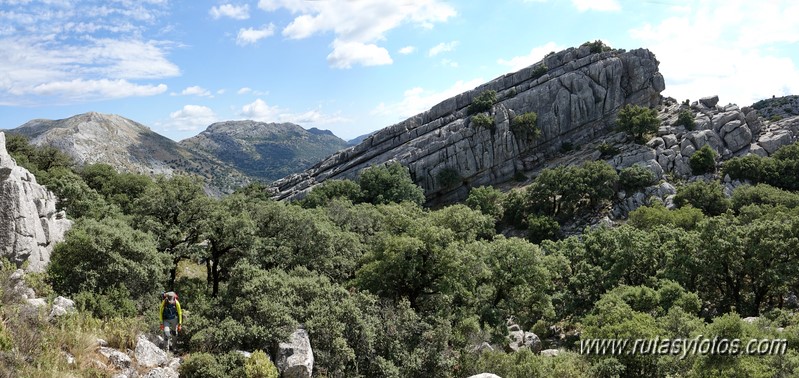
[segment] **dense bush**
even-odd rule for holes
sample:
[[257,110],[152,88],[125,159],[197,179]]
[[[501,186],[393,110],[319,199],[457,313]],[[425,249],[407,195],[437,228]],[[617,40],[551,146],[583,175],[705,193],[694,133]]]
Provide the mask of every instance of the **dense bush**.
[[730,175],[732,179],[749,180],[752,184],[765,183],[781,189],[792,190],[799,190],[799,178],[796,174],[799,169],[799,142],[779,148],[772,156],[764,158],[754,155],[733,158],[725,162],[722,168],[722,173]]
[[471,124],[475,127],[480,128],[484,128],[492,130],[495,128],[494,119],[493,117],[486,113],[480,113],[472,116],[471,119]]
[[602,40],[596,40],[593,42],[586,42],[581,45],[581,47],[584,46],[589,46],[591,54],[610,51],[613,49],[612,48],[604,43]]
[[548,67],[544,64],[538,64],[540,65],[536,65],[531,74],[531,78],[533,79],[537,79],[544,75],[548,72]]
[[540,136],[541,132],[540,128],[537,125],[537,114],[534,112],[529,112],[516,116],[511,123],[511,129],[514,133],[528,140],[532,140],[536,139]]
[[716,163],[715,162],[716,153],[709,145],[705,145],[689,157],[689,162],[693,175],[699,175],[715,172]]
[[731,209],[738,211],[745,206],[752,205],[760,205],[783,206],[787,208],[794,208],[799,207],[799,194],[770,186],[766,184],[753,185],[755,186],[748,185],[740,186],[734,190],[731,199]]
[[439,171],[436,175],[437,182],[440,187],[444,189],[450,189],[457,186],[461,183],[463,179],[457,169],[448,167],[443,169]]
[[497,102],[497,92],[493,90],[487,90],[482,92],[473,99],[472,104],[469,105],[468,110],[468,114],[473,114],[490,111],[495,103]]
[[418,204],[422,204],[425,199],[423,189],[414,183],[407,168],[396,162],[381,166],[376,166],[363,170],[359,178],[359,183],[364,201],[375,204],[383,204],[391,202],[400,202],[407,201]]
[[645,135],[656,132],[661,122],[657,117],[657,111],[649,108],[627,104],[619,112],[616,120],[619,130],[629,133],[637,142],[643,142]]
[[549,216],[531,214],[526,220],[528,228],[528,240],[536,244],[540,243],[544,240],[556,240],[560,235],[560,224],[553,218]]
[[490,186],[481,186],[471,189],[467,198],[465,204],[471,208],[479,211],[484,214],[492,216],[496,221],[503,217],[504,210],[503,208],[504,194],[497,189]]
[[653,172],[643,165],[638,164],[622,169],[619,173],[619,183],[622,188],[629,191],[635,191],[653,185],[655,182],[655,176]]
[[353,202],[359,202],[362,197],[361,188],[359,184],[351,180],[344,179],[342,180],[333,179],[325,181],[314,187],[306,197],[300,202],[303,207],[308,208],[312,208],[327,205],[332,199],[339,198],[347,199]]
[[703,181],[699,180],[679,188],[674,198],[675,206],[682,207],[689,204],[694,207],[701,210],[707,215],[715,216],[723,213],[729,208],[729,200],[724,196],[723,188],[720,183],[713,181]]
[[616,155],[620,152],[620,150],[609,143],[605,142],[603,142],[597,146],[597,150],[601,153],[601,157],[605,157],[605,158]]
[[692,111],[687,110],[683,110],[678,114],[678,118],[675,122],[675,126],[683,126],[689,131],[694,129],[696,125],[695,121],[695,117]]

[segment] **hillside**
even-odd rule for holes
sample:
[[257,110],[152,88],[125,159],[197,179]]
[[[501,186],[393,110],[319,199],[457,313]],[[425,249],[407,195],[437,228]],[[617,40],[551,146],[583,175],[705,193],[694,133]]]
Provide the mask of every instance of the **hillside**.
[[[660,93],[665,87],[655,56],[647,50],[611,50],[600,43],[587,43],[582,46],[551,54],[538,63],[514,73],[504,75],[474,89],[443,101],[429,110],[372,134],[358,145],[336,153],[305,172],[282,179],[274,184],[275,198],[300,198],[314,185],[331,178],[354,178],[364,168],[395,160],[408,167],[417,184],[423,188],[430,203],[445,203],[465,199],[469,188],[484,185],[497,185],[539,168],[565,146],[579,146],[607,134],[613,125],[616,113],[625,104],[653,106],[660,102]],[[531,112],[536,113],[541,136],[534,138],[515,127],[514,118]],[[477,111],[471,105],[484,94],[494,94],[485,108]],[[444,172],[455,172],[457,179],[445,184],[438,178]],[[481,112],[486,125],[471,121]]]
[[313,128],[306,130],[298,125],[290,123],[267,123],[251,121],[227,121],[213,124],[196,136],[181,141],[179,145],[201,156],[218,159],[242,172],[254,180],[265,181],[272,181],[308,168],[333,153],[347,146],[345,141],[333,135],[330,131]]

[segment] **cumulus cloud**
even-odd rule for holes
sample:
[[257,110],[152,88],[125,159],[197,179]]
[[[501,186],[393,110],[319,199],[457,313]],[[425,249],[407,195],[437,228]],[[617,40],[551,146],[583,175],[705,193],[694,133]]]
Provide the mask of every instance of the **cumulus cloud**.
[[62,0],[37,1],[5,1],[0,16],[4,21],[0,31],[0,73],[0,101],[6,104],[29,105],[60,103],[132,96],[145,96],[163,93],[166,89],[166,84],[154,84],[147,81],[180,75],[180,68],[166,58],[173,42],[148,39],[141,37],[149,29],[158,26],[161,19],[166,13],[166,0],[137,1],[123,0],[112,2],[81,2]]
[[429,49],[428,56],[432,57],[445,52],[450,52],[454,50],[458,45],[460,41],[450,41],[452,42],[441,43]]
[[581,12],[592,10],[593,11],[621,11],[621,6],[617,0],[572,0],[572,4]]
[[429,90],[420,87],[416,87],[406,90],[401,101],[387,104],[382,102],[371,111],[371,115],[386,116],[398,121],[403,120],[427,110],[444,100],[474,88],[485,82],[482,78],[477,78],[469,81],[458,81],[448,88],[439,91]]
[[335,36],[332,44],[333,50],[328,56],[328,61],[333,67],[348,68],[355,64],[364,65],[391,64],[392,60],[387,50],[375,43],[385,40],[387,32],[404,24],[409,24],[425,28],[432,28],[435,23],[444,22],[456,15],[455,8],[439,0],[409,1],[393,1],[371,0],[350,1],[344,0],[316,1],[292,0],[260,0],[258,4],[259,8],[268,12],[272,12],[282,8],[296,15],[294,19],[282,30],[282,34],[289,39],[303,39],[321,33],[332,32]]
[[218,121],[218,117],[213,110],[205,106],[195,105],[186,105],[181,109],[171,113],[168,120],[163,125],[165,128],[179,131],[192,132],[201,130],[213,123]]
[[416,47],[414,46],[405,46],[398,50],[398,54],[399,53],[403,55],[406,55],[414,53],[416,51]]
[[253,28],[249,28],[245,29],[243,28],[239,30],[236,41],[237,45],[243,46],[256,43],[262,39],[273,35],[275,30],[275,25],[270,23],[269,25],[265,25],[258,29]]
[[744,106],[767,97],[799,93],[799,70],[791,58],[773,53],[772,47],[799,42],[799,25],[795,21],[799,14],[799,4],[791,1],[779,1],[757,4],[744,1],[708,1],[681,8],[676,8],[660,22],[655,24],[648,23],[630,30],[630,35],[656,53],[666,82],[664,94],[682,100],[717,94],[723,102],[732,102]]
[[314,109],[299,113],[295,113],[277,106],[270,105],[258,97],[254,102],[244,105],[238,115],[247,119],[265,122],[289,122],[303,125],[320,125],[348,121],[347,119],[337,114],[326,114],[318,109]]
[[192,86],[184,89],[181,93],[183,95],[192,95],[204,97],[212,97],[210,91],[199,86]]
[[250,18],[249,11],[249,4],[240,5],[240,6],[229,4],[224,4],[219,6],[214,6],[210,9],[209,14],[215,19],[226,17],[238,20],[244,20]]
[[565,48],[553,42],[549,42],[544,45],[533,48],[528,54],[511,58],[507,60],[503,59],[498,59],[497,64],[508,66],[513,71],[517,71],[523,68],[527,67],[540,61],[549,53],[553,51],[559,51]]
[[391,64],[393,61],[386,49],[373,44],[366,44],[358,42],[346,42],[335,40],[333,44],[334,50],[327,56],[327,60],[330,65],[337,68],[350,68],[354,64],[359,64],[365,66],[370,66]]

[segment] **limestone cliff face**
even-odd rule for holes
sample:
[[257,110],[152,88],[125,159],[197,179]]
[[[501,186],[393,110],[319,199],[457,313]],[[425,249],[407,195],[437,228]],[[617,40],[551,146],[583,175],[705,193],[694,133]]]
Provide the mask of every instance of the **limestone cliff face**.
[[73,223],[65,217],[64,212],[56,212],[56,197],[44,187],[38,184],[34,176],[27,170],[18,166],[8,153],[6,149],[4,133],[0,133],[0,257],[4,257],[19,265],[28,260],[28,270],[38,272],[44,270],[50,259],[50,255],[55,244],[63,239],[65,233]]
[[[414,179],[425,191],[427,198],[433,202],[446,202],[464,198],[471,187],[510,181],[516,173],[537,169],[549,157],[557,153],[563,145],[580,145],[605,134],[610,130],[619,109],[627,103],[653,107],[661,100],[660,92],[666,87],[655,57],[649,50],[640,49],[627,52],[622,50],[594,53],[586,46],[566,50],[547,56],[543,61],[524,69],[495,79],[475,89],[446,100],[427,111],[372,134],[358,145],[334,154],[305,172],[287,177],[276,182],[273,187],[278,199],[301,197],[315,185],[327,179],[354,178],[364,168],[394,160],[408,166]],[[475,97],[487,90],[496,90],[498,100],[489,113],[494,121],[494,128],[476,127],[470,120],[467,108]],[[511,123],[515,116],[529,112],[537,113],[541,136],[533,141],[511,131]],[[445,187],[437,181],[438,172],[453,168],[461,177],[461,182]]]

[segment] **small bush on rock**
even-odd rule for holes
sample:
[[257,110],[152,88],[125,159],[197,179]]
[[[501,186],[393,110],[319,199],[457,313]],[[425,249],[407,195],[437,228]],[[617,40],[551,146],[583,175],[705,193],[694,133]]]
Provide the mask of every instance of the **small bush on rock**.
[[716,153],[709,145],[705,145],[693,154],[690,158],[690,166],[694,175],[701,175],[707,173],[715,172],[715,161]]
[[655,182],[655,176],[653,172],[644,166],[638,164],[622,169],[619,174],[619,183],[622,188],[626,190],[638,190],[654,184]]
[[677,119],[675,123],[676,126],[684,126],[688,130],[694,130],[696,125],[695,121],[695,117],[693,113],[687,110],[682,110],[679,114]]
[[468,108],[468,114],[474,114],[489,111],[497,101],[497,92],[493,90],[487,90],[482,92],[477,96],[473,99],[472,104]]
[[479,127],[485,128],[493,130],[495,125],[494,126],[494,121],[492,117],[486,113],[480,113],[471,117],[471,121],[474,126]]

